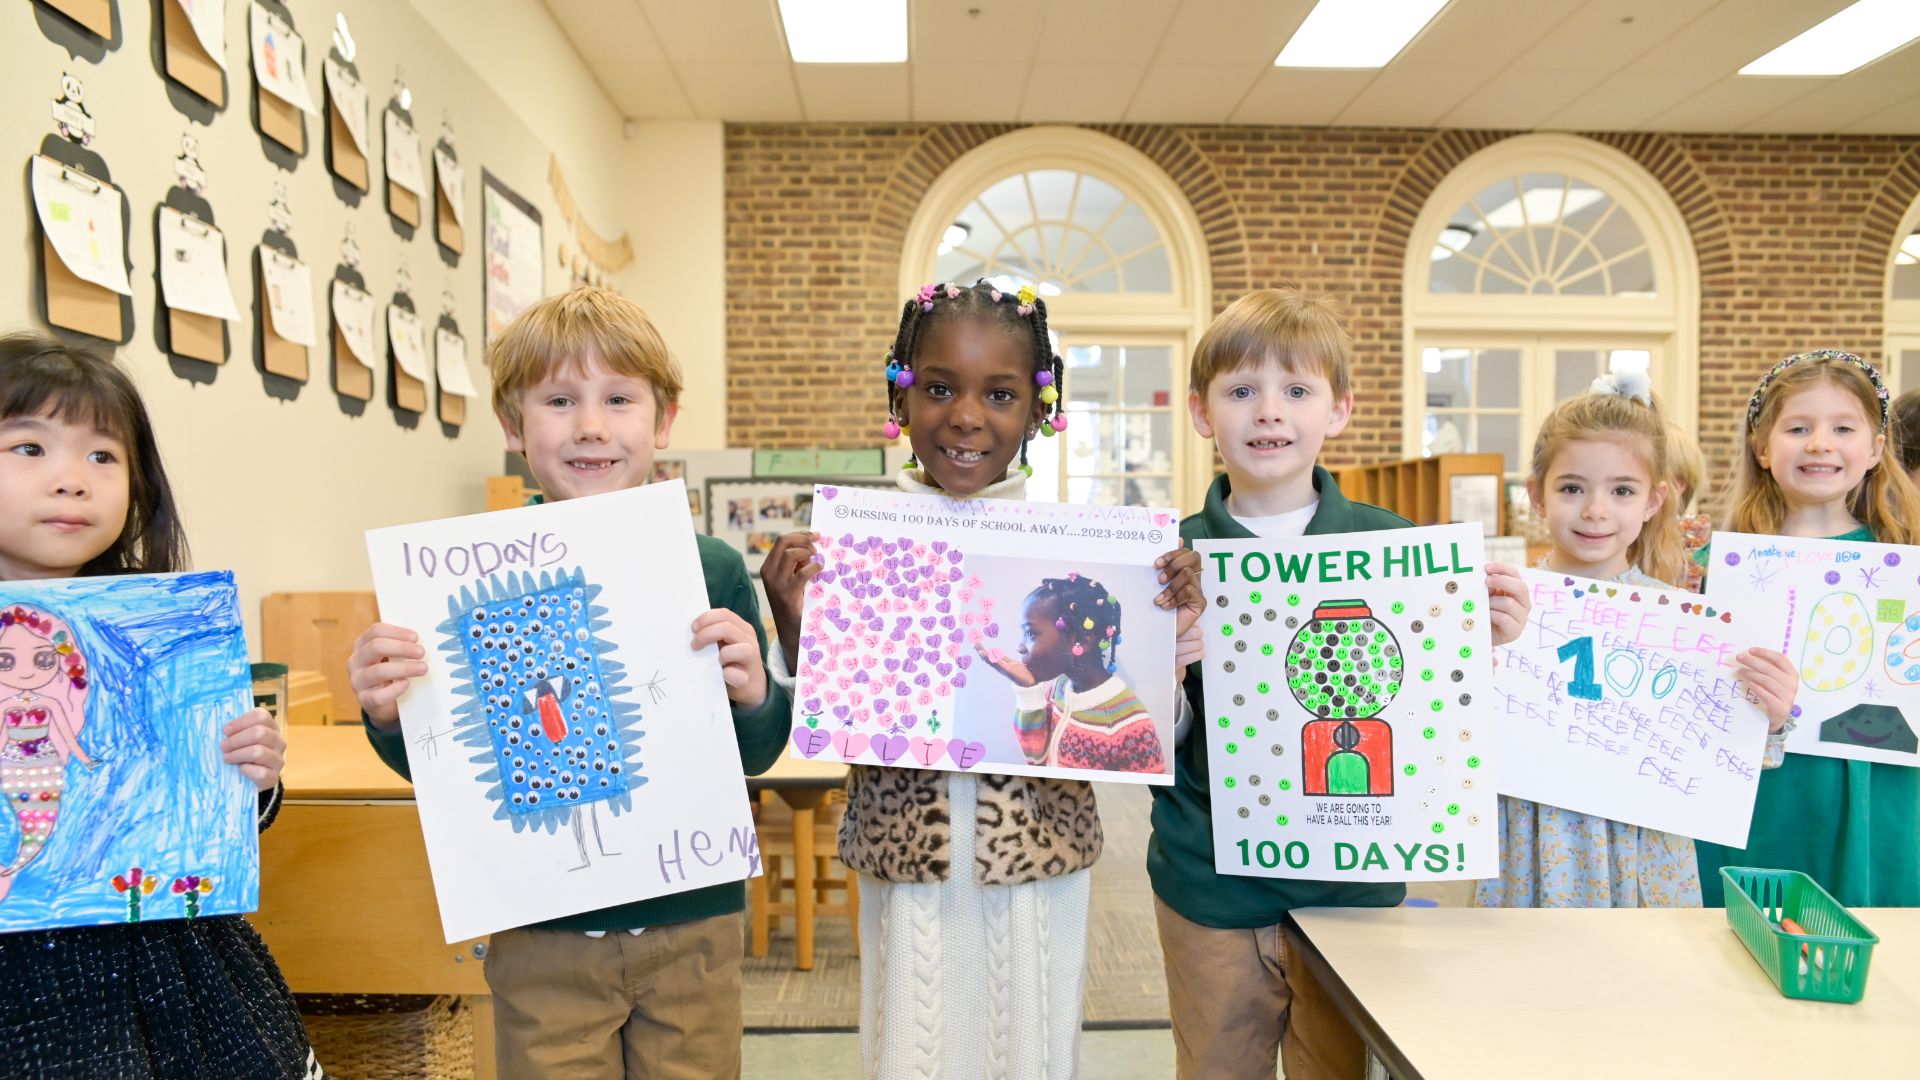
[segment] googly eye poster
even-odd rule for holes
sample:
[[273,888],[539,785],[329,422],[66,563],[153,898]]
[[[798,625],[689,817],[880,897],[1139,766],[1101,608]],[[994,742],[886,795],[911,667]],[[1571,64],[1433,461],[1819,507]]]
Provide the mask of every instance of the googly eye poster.
[[715,648],[691,650],[691,624],[709,605],[682,482],[675,480],[613,493],[479,515],[369,531],[367,541],[382,620],[414,630],[426,647],[428,671],[400,700],[402,729],[446,941],[745,878],[758,873],[758,854],[731,713]]
[[1497,650],[1500,660],[1489,702],[1490,723],[1501,744],[1500,792],[1508,796],[1739,848],[1746,845],[1766,742],[1766,714],[1740,690],[1729,664],[1742,649],[1743,628],[1762,601],[1747,593],[1732,599],[1741,606],[1722,608],[1694,593],[1580,578],[1540,569],[1522,570],[1533,601],[1529,621],[1518,640]]
[[1744,644],[1778,650],[1795,666],[1801,679],[1795,704],[1795,728],[1787,741],[1788,752],[1920,767],[1920,615],[1920,547],[1716,532],[1708,555],[1707,604],[1721,606],[1758,602],[1757,618]]
[[1373,882],[1476,879],[1497,875],[1496,793],[1488,703],[1493,670],[1481,527],[1449,526],[1265,540],[1197,540],[1207,601],[1203,703],[1196,703],[1196,737],[1207,738],[1217,872],[1234,875]]
[[813,504],[817,567],[805,587],[792,749],[800,757],[873,765],[1170,785],[1176,701],[1173,664],[1175,613],[1153,604],[1162,587],[1153,561],[1179,544],[1176,513],[1169,508],[1080,506],[998,499],[966,500],[819,484]]

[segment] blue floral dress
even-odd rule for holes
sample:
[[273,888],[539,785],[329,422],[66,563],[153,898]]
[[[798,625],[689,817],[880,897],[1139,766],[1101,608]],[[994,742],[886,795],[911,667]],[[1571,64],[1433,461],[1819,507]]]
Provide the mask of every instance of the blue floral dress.
[[[1476,882],[1474,904],[1480,907],[1701,907],[1702,892],[1693,839],[1503,795],[1499,799],[1500,877]],[[1673,587],[1631,567],[1613,581],[1631,585],[1668,589]]]

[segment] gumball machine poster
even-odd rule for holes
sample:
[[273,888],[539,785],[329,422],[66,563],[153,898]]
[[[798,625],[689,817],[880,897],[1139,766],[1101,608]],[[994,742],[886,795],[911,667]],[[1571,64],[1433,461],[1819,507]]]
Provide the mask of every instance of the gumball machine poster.
[[1481,530],[1476,526],[1452,525],[1372,533],[1199,542],[1207,600],[1203,703],[1196,703],[1196,720],[1205,731],[1217,870],[1227,874],[1323,880],[1400,881],[1477,879],[1498,874],[1495,790],[1487,709],[1493,669]]

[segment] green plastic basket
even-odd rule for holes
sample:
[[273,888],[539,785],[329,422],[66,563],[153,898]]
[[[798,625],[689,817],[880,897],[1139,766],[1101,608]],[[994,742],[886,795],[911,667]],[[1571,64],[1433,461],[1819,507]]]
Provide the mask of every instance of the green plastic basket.
[[[1857,1003],[1864,994],[1872,951],[1880,939],[1812,879],[1802,872],[1728,866],[1719,869],[1725,883],[1726,915],[1730,927],[1782,994],[1788,998],[1843,1003]],[[1790,934],[1778,926],[1781,916],[1791,918],[1807,932],[1803,935]]]

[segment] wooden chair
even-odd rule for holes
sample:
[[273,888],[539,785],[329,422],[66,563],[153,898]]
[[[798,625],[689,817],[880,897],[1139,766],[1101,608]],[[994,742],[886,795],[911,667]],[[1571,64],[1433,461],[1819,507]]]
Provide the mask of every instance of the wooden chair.
[[[813,920],[802,920],[793,863],[797,859],[792,810],[772,791],[762,791],[754,808],[764,873],[749,882],[750,902],[751,956],[762,957],[768,955],[771,927],[782,917],[794,918],[797,946],[796,969],[812,969]],[[836,791],[816,814],[813,832],[813,916],[846,916],[852,932],[856,957],[859,953],[859,896],[856,875],[837,859],[837,833],[846,808],[844,791]],[[839,900],[830,899],[837,891]]]
[[365,628],[379,618],[373,591],[327,591],[268,594],[262,601],[262,659],[289,665],[291,669],[320,672],[332,698],[332,715],[338,723],[358,723],[359,712],[346,665],[354,641]]

